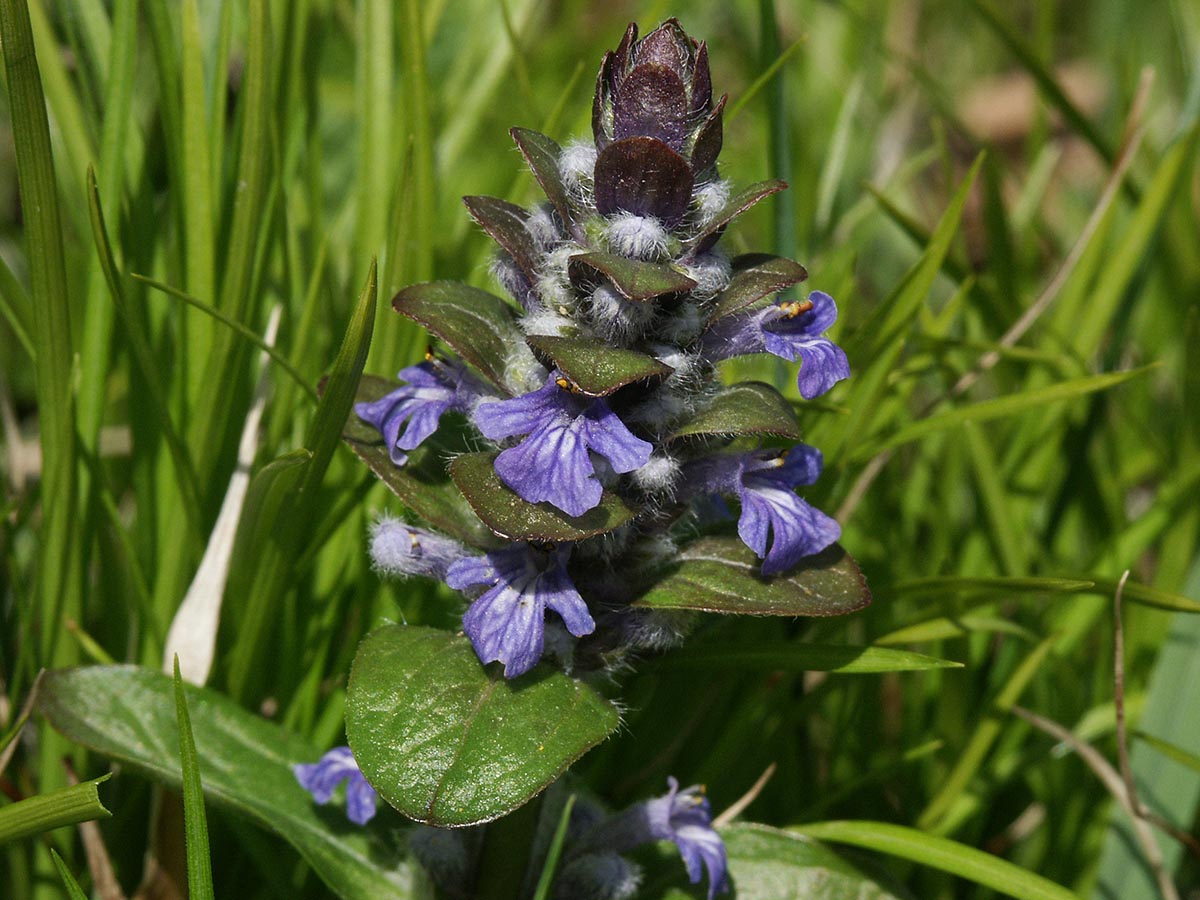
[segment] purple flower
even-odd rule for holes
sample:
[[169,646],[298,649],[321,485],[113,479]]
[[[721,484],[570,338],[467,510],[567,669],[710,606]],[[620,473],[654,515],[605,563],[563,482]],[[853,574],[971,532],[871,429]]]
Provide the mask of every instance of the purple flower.
[[468,550],[456,540],[427,530],[410,526],[400,520],[382,515],[370,528],[369,551],[374,569],[385,575],[400,577],[415,575],[443,579],[452,563],[468,554]]
[[670,777],[668,781],[669,792],[664,796],[638,804],[608,819],[583,837],[578,845],[572,849],[575,855],[605,851],[623,853],[650,842],[667,840],[675,844],[683,860],[691,883],[699,883],[703,877],[702,868],[707,871],[709,882],[708,899],[729,889],[726,852],[722,839],[712,827],[711,807],[701,786],[693,786],[680,791],[677,779]]
[[716,456],[694,462],[685,469],[684,479],[696,493],[737,494],[742,506],[738,524],[739,537],[763,560],[761,573],[769,575],[790,569],[804,557],[819,553],[839,538],[841,529],[836,521],[808,504],[793,491],[795,487],[814,483],[822,471],[821,451],[807,445],[795,445],[784,457],[773,451]]
[[355,404],[354,411],[363,420],[378,430],[383,436],[391,459],[398,467],[407,464],[407,452],[416,448],[437,429],[440,418],[447,410],[467,411],[481,393],[481,387],[466,371],[464,366],[457,361],[445,362],[431,358],[417,365],[408,367],[398,373],[398,378],[406,383],[378,400]]
[[836,321],[838,311],[831,295],[814,290],[805,303],[782,304],[785,315],[763,326],[765,348],[769,353],[793,362],[799,357],[801,362],[798,378],[799,392],[804,399],[812,399],[825,393],[837,382],[849,376],[850,372],[848,361],[843,350],[823,335]]
[[482,663],[503,662],[505,677],[514,678],[532,669],[542,656],[544,646],[545,612],[547,607],[558,613],[572,635],[579,637],[591,633],[596,627],[585,602],[573,586],[565,567],[571,548],[567,545],[544,551],[525,543],[516,543],[508,548],[488,553],[484,556],[460,559],[448,568],[446,583],[460,592],[481,585],[486,588],[470,606],[463,618],[464,629]]
[[722,319],[704,336],[702,353],[707,361],[714,362],[740,355],[767,352],[793,362],[798,358],[802,361],[798,377],[798,387],[802,398],[812,399],[825,393],[837,382],[849,376],[850,370],[844,351],[823,335],[837,319],[837,307],[832,297],[820,291],[813,291],[806,301],[776,304],[741,315]]
[[590,456],[593,452],[607,459],[614,472],[623,473],[638,469],[649,460],[653,446],[633,435],[603,399],[574,394],[559,385],[557,373],[552,373],[543,388],[513,399],[482,404],[475,409],[474,420],[481,432],[492,441],[527,434],[523,442],[500,453],[494,467],[501,480],[528,502],[547,502],[572,516],[580,516],[600,503],[603,488],[596,476]]
[[359,825],[365,825],[376,813],[376,793],[362,774],[349,747],[343,746],[331,749],[317,763],[294,765],[293,771],[301,786],[311,794],[316,803],[323,805],[329,802],[335,789],[344,781],[346,782],[346,813],[349,820]]

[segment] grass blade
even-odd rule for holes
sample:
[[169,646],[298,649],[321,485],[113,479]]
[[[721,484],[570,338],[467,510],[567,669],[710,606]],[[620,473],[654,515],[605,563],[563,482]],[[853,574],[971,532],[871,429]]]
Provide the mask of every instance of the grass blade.
[[789,830],[822,840],[873,850],[953,874],[1018,900],[1079,900],[1077,895],[1063,887],[998,857],[965,845],[903,826],[888,823],[864,821],[832,821],[795,826]]
[[214,900],[208,832],[198,757],[177,656],[174,660],[174,689],[181,762],[185,826],[188,893],[189,900]]
[[89,167],[88,178],[88,197],[94,243],[99,254],[100,263],[119,317],[124,325],[135,364],[139,367],[148,391],[147,399],[150,404],[175,468],[181,494],[184,500],[183,511],[193,539],[198,543],[203,540],[203,530],[200,520],[201,505],[199,483],[191,457],[172,421],[162,389],[163,380],[150,345],[128,307],[121,278],[112,250],[94,172]]
[[1171,743],[1159,739],[1140,730],[1134,733],[1137,738],[1152,747],[1165,756],[1200,774],[1200,756],[1189,752]]
[[98,786],[112,776],[107,774],[99,778],[10,804],[0,809],[0,845],[62,827],[112,816],[99,799]]
[[548,897],[555,873],[564,845],[572,811],[575,804],[576,797],[573,793],[566,800],[557,825],[533,896],[533,900],[544,900]]
[[51,847],[50,853],[56,868],[63,882],[66,891],[70,900],[88,900],[88,899],[71,873],[66,866],[57,852]]
[[265,354],[295,381],[313,400],[317,400],[317,392],[307,380],[287,359],[283,354],[256,332],[225,314],[215,307],[174,287],[133,272],[131,277],[163,293],[180,300],[206,314],[235,332]]
[[1005,714],[1016,702],[1037,673],[1053,646],[1054,638],[1049,638],[1029,653],[987,709],[951,772],[942,780],[941,787],[919,817],[918,826],[923,829],[933,829],[945,817],[954,802],[967,788],[972,779],[982,766],[985,759],[1003,730]]
[[75,509],[75,437],[74,400],[71,385],[72,357],[69,292],[63,248],[62,230],[46,107],[27,7],[24,0],[0,0],[0,34],[7,79],[19,191],[23,210],[33,309],[33,342],[37,349],[35,372],[42,452],[41,489],[43,512],[37,579],[40,611],[43,618],[41,648],[43,662],[56,662],[54,653],[60,637],[59,623],[65,610],[75,610],[79,592],[71,585],[72,521]]
[[977,422],[1012,416],[1030,409],[1040,409],[1051,403],[1061,402],[1112,388],[1155,369],[1157,364],[1136,369],[1071,379],[1039,389],[995,398],[959,407],[941,414],[914,421],[899,429],[883,441],[852,454],[851,459],[862,462],[881,452],[969,422]]
[[781,642],[761,642],[749,647],[723,645],[711,647],[684,648],[661,658],[654,663],[656,668],[665,670],[686,669],[709,670],[727,668],[758,671],[824,671],[842,674],[873,674],[963,667],[961,663],[916,653],[879,647]]

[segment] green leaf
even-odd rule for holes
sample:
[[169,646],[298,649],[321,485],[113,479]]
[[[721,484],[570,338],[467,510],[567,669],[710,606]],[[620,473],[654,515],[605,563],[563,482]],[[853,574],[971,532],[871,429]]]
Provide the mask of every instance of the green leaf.
[[802,265],[786,258],[767,254],[747,254],[735,258],[732,262],[733,273],[729,284],[714,300],[708,316],[709,323],[722,319],[751,305],[766,297],[807,279],[807,271]]
[[66,866],[57,852],[52,847],[50,851],[52,859],[67,892],[69,900],[88,900],[87,896],[82,890],[75,879]]
[[484,196],[466,196],[463,201],[473,219],[511,256],[530,283],[535,283],[537,278],[537,252],[531,235],[526,226],[530,214],[524,209],[499,198]]
[[727,225],[766,197],[779,192],[787,188],[787,183],[780,180],[769,180],[750,185],[732,197],[704,228],[688,242],[688,255],[693,256],[711,247]]
[[818,839],[870,849],[953,874],[1019,900],[1080,900],[1072,891],[989,853],[943,838],[933,836],[911,828],[887,823],[864,821],[832,821],[798,826],[790,830]]
[[513,307],[501,298],[482,290],[454,281],[436,281],[413,285],[400,291],[392,301],[393,308],[424,326],[448,345],[496,386],[505,389],[505,361],[513,344],[520,342],[522,335],[517,326]]
[[[111,775],[105,775],[99,778],[19,801],[0,808],[0,845],[62,827],[112,816],[102,804],[98,795],[98,785],[108,779]],[[45,693],[40,698],[44,703]],[[48,674],[46,682],[51,681]]]
[[801,438],[792,406],[774,387],[762,382],[742,382],[722,389],[688,421],[681,426],[669,437],[667,441],[696,436],[769,434],[796,440]]
[[641,607],[667,609],[690,609],[710,612],[752,615],[811,616],[833,616],[851,613],[868,605],[872,601],[865,578],[854,559],[837,543],[785,573],[765,579],[760,573],[760,560],[736,536],[702,537],[685,546],[670,567],[633,605]]
[[548,367],[557,369],[583,393],[592,396],[606,396],[629,384],[669,375],[673,370],[653,357],[636,351],[611,347],[596,339],[558,336],[534,335],[526,338],[526,342]]
[[1189,752],[1169,742],[1161,740],[1144,732],[1135,731],[1134,735],[1141,741],[1147,744],[1166,757],[1190,769],[1196,773],[1200,773],[1200,756]]
[[174,692],[181,763],[185,825],[186,862],[189,900],[213,900],[214,896],[207,824],[198,756],[177,655],[174,659]]
[[805,643],[788,641],[760,641],[752,645],[689,646],[666,655],[655,661],[656,669],[732,669],[762,671],[825,671],[843,674],[871,674],[963,667],[961,663],[917,653],[880,647]]
[[562,810],[533,895],[533,900],[547,900],[564,846],[572,812],[576,801],[576,795],[571,794],[563,805]]
[[612,531],[633,519],[639,511],[624,499],[609,491],[605,491],[599,505],[580,516],[570,516],[548,503],[529,503],[501,481],[494,468],[497,451],[459,455],[450,464],[450,475],[471,507],[487,527],[498,536],[512,540],[541,541],[577,541]]
[[[408,454],[408,463],[398,467],[391,459],[381,434],[352,413],[347,422],[342,438],[350,448],[391,491],[414,513],[434,528],[476,547],[487,547],[494,541],[454,484],[446,470],[445,458],[460,449],[448,447],[445,427]],[[356,402],[373,402],[399,386],[398,382],[365,374],[360,381]]]
[[63,234],[45,99],[26,0],[0,0],[0,50],[4,59],[9,110],[29,274],[33,317],[34,369],[42,458],[39,494],[42,506],[37,576],[38,601],[44,621],[41,644],[43,662],[50,663],[58,639],[64,607],[75,608],[79,582],[72,583],[70,575],[76,511],[75,432],[70,296],[63,246]]
[[[392,835],[395,823],[377,820],[367,827],[349,825],[340,809],[319,809],[293,776],[292,765],[316,760],[324,750],[240,707],[216,691],[184,685],[184,692],[192,714],[198,759],[205,765],[204,793],[210,801],[247,818],[291,843],[330,887],[346,900],[411,900],[413,875]],[[125,762],[158,781],[179,789],[182,767],[176,735],[174,687],[170,677],[138,666],[70,668],[47,673],[39,701],[40,709],[54,727],[70,739],[108,757]]]
[[346,710],[347,735],[362,772],[385,800],[410,818],[437,826],[465,826],[489,821],[516,809],[553,782],[569,765],[614,731],[619,722],[616,708],[587,685],[544,666],[513,680],[505,679],[497,666],[483,668],[466,637],[434,629],[392,625],[373,632],[360,645],[350,677]]
[[[1092,578],[1016,577],[977,577],[933,576],[905,581],[890,587],[889,592],[897,595],[917,593],[932,595],[948,595],[965,594],[983,596],[1007,596],[1049,593],[1090,594],[1111,598],[1116,590],[1117,582],[1109,579]],[[1191,613],[1200,613],[1200,601],[1155,587],[1135,582],[1126,582],[1122,596],[1126,601],[1171,611]]]
[[576,285],[595,283],[598,275],[606,278],[621,295],[630,301],[645,302],[664,295],[685,293],[695,288],[698,284],[685,274],[669,265],[632,259],[609,253],[593,252],[572,256],[567,266],[572,283]]
[[562,181],[558,163],[561,152],[559,145],[550,138],[533,130],[522,128],[511,128],[510,133],[546,196],[564,222],[570,224],[574,222],[574,217],[566,188]]
[[882,451],[920,439],[928,435],[969,422],[975,422],[1011,416],[1029,409],[1041,408],[1048,404],[1076,398],[1087,394],[1107,390],[1155,369],[1157,364],[1136,369],[1071,379],[1053,384],[1046,387],[968,404],[931,417],[916,420],[898,430],[882,441],[853,453],[851,459],[857,461],[869,459]]

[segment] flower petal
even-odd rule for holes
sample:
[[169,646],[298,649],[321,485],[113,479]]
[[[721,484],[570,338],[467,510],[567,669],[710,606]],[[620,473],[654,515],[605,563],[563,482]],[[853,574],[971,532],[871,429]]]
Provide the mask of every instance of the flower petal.
[[544,603],[533,587],[537,580],[533,579],[521,589],[506,583],[497,584],[474,601],[463,618],[463,626],[481,661],[485,663],[499,661],[503,663],[505,677],[512,678],[527,672],[536,665],[542,654],[544,638]]
[[556,419],[538,426],[521,444],[501,452],[494,463],[496,472],[503,482],[530,503],[548,502],[571,516],[578,516],[599,505],[603,490],[596,477],[582,433],[583,428],[581,420]]
[[615,472],[624,473],[639,469],[647,463],[653,450],[653,445],[634,436],[620,419],[603,400],[596,400],[585,415],[586,440],[590,449],[607,459]]
[[824,394],[838,382],[848,377],[850,373],[849,363],[843,350],[827,338],[815,338],[797,344],[797,351],[802,360],[797,381],[800,394],[805,399],[813,399]]
[[[818,553],[840,537],[840,527],[836,521],[810,505],[790,490],[776,487],[760,487],[746,490],[743,496],[743,521],[750,514],[756,529],[761,529],[763,521],[769,522],[771,529],[771,544],[762,564],[762,574],[769,575],[787,570],[798,563],[802,558]],[[764,556],[761,543],[757,546],[751,545],[743,533],[742,520],[739,520],[739,533],[743,539],[760,557]],[[756,530],[753,536],[756,540],[761,540],[761,533]]]
[[595,623],[584,601],[570,580],[565,568],[558,567],[548,571],[540,578],[539,591],[547,607],[559,614],[570,633],[577,637],[581,637],[595,631]]
[[550,417],[566,417],[570,396],[556,385],[553,375],[542,388],[518,397],[502,401],[481,403],[473,412],[473,421],[482,434],[491,440],[496,440],[529,433],[540,423]]

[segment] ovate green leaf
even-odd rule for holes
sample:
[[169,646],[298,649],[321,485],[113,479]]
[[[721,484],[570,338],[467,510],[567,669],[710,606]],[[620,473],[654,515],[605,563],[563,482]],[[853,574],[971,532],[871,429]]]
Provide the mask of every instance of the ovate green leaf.
[[747,254],[736,258],[732,261],[733,273],[729,284],[714,300],[709,313],[709,321],[713,322],[733,314],[772,294],[783,290],[807,278],[807,272],[802,265],[786,258],[765,254]]
[[761,382],[743,382],[722,389],[688,421],[681,426],[670,436],[669,440],[695,436],[769,434],[797,440],[801,438],[793,408],[774,387]]
[[569,271],[572,282],[578,285],[596,281],[598,275],[609,281],[622,296],[631,301],[648,301],[663,295],[686,293],[696,287],[696,282],[682,272],[668,265],[632,259],[613,254],[593,252],[574,256],[569,260]]
[[489,821],[518,808],[554,781],[568,766],[616,729],[619,717],[614,706],[585,684],[542,665],[518,679],[506,680],[497,665],[483,667],[466,637],[439,630],[396,625],[376,630],[361,643],[350,677],[346,714],[347,736],[364,775],[386,801],[410,818],[438,826],[463,826]]
[[768,578],[762,577],[759,559],[736,536],[702,537],[684,547],[673,563],[633,605],[640,607],[695,610],[748,615],[833,616],[851,613],[866,606],[872,601],[865,577],[852,557],[837,543],[785,573]]
[[514,310],[506,301],[487,292],[458,282],[436,281],[413,285],[400,291],[392,301],[393,308],[424,326],[447,344],[495,385],[504,389],[504,364],[512,345],[520,341],[522,336],[516,324]]
[[585,394],[592,396],[605,396],[629,384],[669,375],[672,369],[651,356],[636,351],[612,347],[596,339],[574,337],[535,335],[525,339],[535,354],[548,366],[557,369]]

